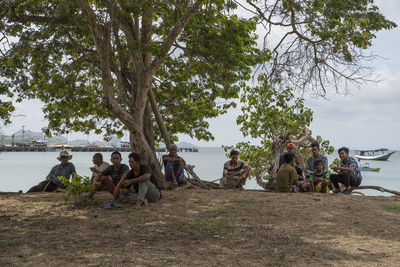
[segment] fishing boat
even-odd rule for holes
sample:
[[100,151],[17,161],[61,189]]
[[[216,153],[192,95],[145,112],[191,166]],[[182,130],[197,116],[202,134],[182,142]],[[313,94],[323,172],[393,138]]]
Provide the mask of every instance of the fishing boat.
[[53,144],[55,145],[50,145],[48,150],[51,151],[60,151],[64,150],[68,151],[72,151],[72,147],[70,145],[66,144]]
[[370,163],[365,162],[361,162],[360,165],[359,169],[360,171],[364,171],[379,172],[380,170],[380,168],[371,168],[369,164]]
[[364,150],[356,151],[355,157],[360,160],[377,160],[386,161],[391,155],[395,153],[395,151],[389,151],[388,149],[382,148],[381,149],[371,150]]

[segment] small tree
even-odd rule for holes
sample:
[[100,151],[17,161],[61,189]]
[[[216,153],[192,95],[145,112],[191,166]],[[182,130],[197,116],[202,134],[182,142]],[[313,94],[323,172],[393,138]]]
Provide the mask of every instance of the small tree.
[[[293,141],[297,146],[297,153],[300,165],[304,170],[304,158],[310,154],[310,143],[316,141],[321,144],[322,153],[332,153],[334,148],[329,145],[328,139],[323,141],[321,137],[312,138],[312,132],[308,128],[312,121],[313,117],[313,112],[305,106],[303,98],[296,98],[291,88],[287,87],[282,91],[270,86],[266,79],[266,76],[260,75],[259,80],[260,85],[246,88],[241,98],[243,104],[242,111],[242,115],[238,116],[237,123],[241,126],[241,130],[244,136],[249,136],[260,140],[260,145],[253,145],[248,142],[240,142],[235,146],[241,153],[241,158],[249,163],[253,167],[252,174],[256,176],[258,184],[267,189],[272,189],[274,185],[278,168],[279,157],[288,143]],[[263,182],[262,177],[267,173],[268,183]]]
[[82,196],[83,193],[85,193],[89,192],[91,185],[91,181],[89,177],[85,176],[79,176],[78,174],[74,173],[73,177],[70,180],[64,177],[58,177],[59,180],[63,183],[67,190],[67,197],[68,199],[71,195],[73,198],[75,207],[79,207],[83,205],[85,202],[83,197]]

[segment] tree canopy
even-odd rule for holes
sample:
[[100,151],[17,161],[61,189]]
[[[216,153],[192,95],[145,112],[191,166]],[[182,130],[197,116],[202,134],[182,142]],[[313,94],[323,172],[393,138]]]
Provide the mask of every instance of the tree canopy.
[[366,52],[367,48],[371,46],[377,32],[384,29],[389,30],[398,26],[393,22],[386,19],[372,0],[250,0],[244,1],[234,0],[255,17],[265,30],[264,47],[271,52],[271,60],[265,61],[261,69],[267,76],[270,83],[274,83],[281,88],[288,86],[299,90],[311,92],[317,95],[325,95],[328,88],[334,89],[338,92],[346,93],[350,84],[360,85],[366,82],[374,81],[373,72],[368,63],[377,57]]
[[[0,62],[2,71],[1,76],[5,79],[1,84],[2,91],[17,95],[18,101],[27,98],[38,98],[45,103],[44,111],[49,122],[49,129],[57,132],[80,131],[87,132],[93,129],[98,133],[121,133],[121,123],[105,104],[102,73],[99,69],[100,59],[88,25],[77,3],[73,1],[40,1],[33,4],[31,0],[3,6],[2,14],[7,17],[1,29],[6,38],[17,38],[16,42],[9,41]],[[235,15],[228,15],[221,12],[231,7],[222,1],[213,1],[206,4],[186,26],[185,30],[170,46],[169,50],[162,56],[163,64],[155,70],[152,86],[158,105],[170,134],[185,133],[197,138],[206,140],[213,138],[208,129],[206,119],[220,115],[236,104],[230,99],[237,98],[240,89],[237,82],[250,79],[251,67],[262,62],[262,52],[255,47],[254,32],[256,24],[253,20],[240,19]],[[179,20],[191,1],[176,2],[160,1],[153,2],[152,41],[147,48],[143,43],[143,38],[131,36],[125,27],[132,27],[145,11],[145,1],[127,2],[119,2],[95,1],[92,5],[104,31],[108,35],[110,48],[113,96],[124,110],[131,111],[137,85],[132,68],[137,59],[130,58],[134,52],[141,54],[150,49],[152,55],[161,54],[163,40],[168,37],[169,31]],[[146,32],[142,27],[142,35]]]

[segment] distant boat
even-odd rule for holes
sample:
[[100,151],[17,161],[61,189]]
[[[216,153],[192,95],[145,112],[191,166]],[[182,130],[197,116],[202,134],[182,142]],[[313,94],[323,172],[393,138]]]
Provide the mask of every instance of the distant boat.
[[49,147],[49,151],[60,151],[64,150],[71,151],[72,149],[72,147],[70,145],[66,144],[56,144],[54,145],[50,145]]
[[357,151],[355,157],[360,160],[377,160],[386,161],[391,155],[395,153],[395,151],[389,151],[388,149],[382,148],[381,149],[371,150],[363,150]]
[[360,165],[359,170],[362,171],[366,171],[379,172],[380,170],[380,168],[371,168],[369,164],[370,163],[365,162],[361,162]]

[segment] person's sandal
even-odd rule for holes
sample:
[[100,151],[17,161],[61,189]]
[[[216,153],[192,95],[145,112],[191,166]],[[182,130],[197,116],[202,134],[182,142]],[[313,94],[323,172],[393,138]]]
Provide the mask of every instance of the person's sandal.
[[123,206],[121,205],[117,202],[113,202],[112,201],[111,206],[116,208],[120,208]]
[[350,195],[351,193],[346,189],[341,192],[339,193],[341,194]]
[[112,208],[112,203],[107,203],[103,205],[103,208],[108,210]]

